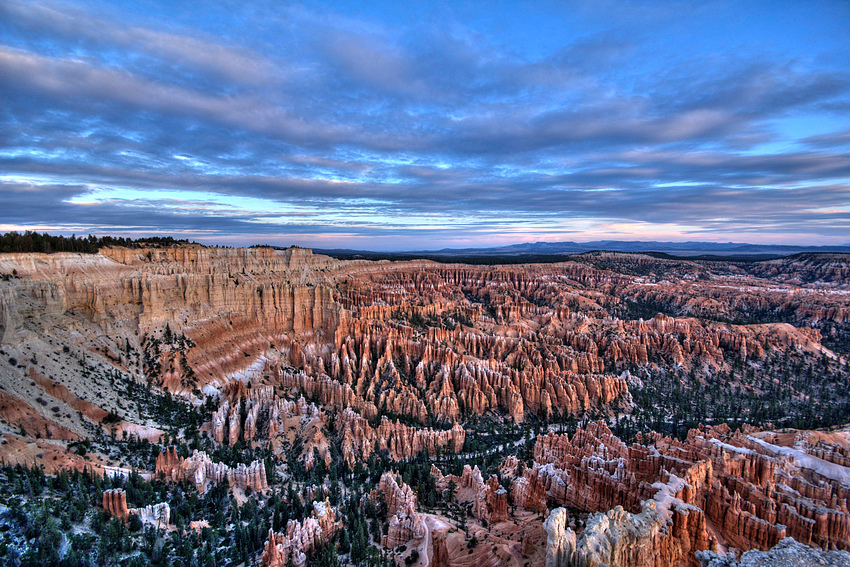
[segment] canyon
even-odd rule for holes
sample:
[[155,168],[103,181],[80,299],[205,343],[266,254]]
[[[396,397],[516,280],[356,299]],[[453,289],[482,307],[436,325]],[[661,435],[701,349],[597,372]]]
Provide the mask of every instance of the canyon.
[[[813,255],[751,263],[663,259],[637,254],[589,253],[560,264],[470,265],[415,261],[338,260],[302,249],[184,247],[103,249],[97,254],[1,254],[0,283],[0,454],[7,465],[41,465],[47,470],[95,471],[111,478],[138,472],[167,491],[187,490],[202,498],[228,496],[224,506],[258,506],[260,516],[278,509],[278,527],[264,525],[262,542],[252,539],[257,563],[306,565],[329,545],[372,547],[388,561],[420,565],[699,565],[700,557],[734,557],[737,550],[766,552],[790,538],[810,550],[849,550],[850,438],[845,425],[850,421],[850,271],[842,255]],[[126,487],[103,490],[100,508],[127,523],[132,514],[158,530],[178,532],[167,503],[141,499],[128,509]]]

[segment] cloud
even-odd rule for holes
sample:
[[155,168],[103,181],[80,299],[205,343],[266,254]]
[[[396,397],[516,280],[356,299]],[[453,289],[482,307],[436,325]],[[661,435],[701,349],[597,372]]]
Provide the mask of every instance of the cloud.
[[825,134],[816,135],[807,137],[801,140],[801,143],[811,146],[821,148],[827,148],[845,146],[850,145],[850,128],[842,130],[836,131]]
[[367,38],[359,37],[349,34],[338,34],[324,45],[330,58],[337,64],[337,68],[348,76],[352,84],[361,88],[408,94],[426,94],[427,89],[424,83],[411,72],[412,61],[400,50]]
[[228,46],[186,35],[180,35],[134,26],[127,26],[113,20],[105,20],[65,5],[50,3],[9,0],[0,4],[0,13],[8,23],[18,26],[30,34],[64,39],[71,42],[84,41],[96,47],[118,47],[128,50],[140,50],[188,70],[204,72],[233,83],[261,84],[279,78],[272,64],[257,52],[237,46]]
[[171,114],[185,115],[214,121],[220,124],[263,133],[276,138],[289,139],[306,144],[326,144],[349,128],[308,122],[281,107],[248,95],[218,96],[144,79],[126,71],[97,67],[80,60],[51,58],[18,50],[0,47],[0,74],[16,79],[0,83],[0,90],[45,98],[59,106],[66,106],[72,101],[78,107],[87,107],[95,111],[101,103],[125,105],[128,110],[149,110]]
[[677,23],[670,9],[632,5],[623,9],[639,16],[635,21],[615,14],[599,26],[601,15],[588,7],[546,48],[527,49],[474,21],[424,19],[403,25],[397,20],[376,21],[296,6],[256,5],[237,14],[211,5],[196,30],[156,9],[145,22],[131,12],[108,16],[87,6],[11,0],[0,5],[0,121],[5,135],[0,141],[1,192],[16,222],[61,223],[69,217],[102,229],[179,230],[218,235],[331,234],[374,240],[426,234],[443,242],[556,234],[567,231],[650,225],[677,231],[790,233],[804,225],[808,234],[834,235],[847,220],[850,165],[848,125],[840,110],[850,103],[847,64],[824,64],[804,53],[779,54],[729,45],[708,49],[653,27],[662,22],[685,29],[704,14]]

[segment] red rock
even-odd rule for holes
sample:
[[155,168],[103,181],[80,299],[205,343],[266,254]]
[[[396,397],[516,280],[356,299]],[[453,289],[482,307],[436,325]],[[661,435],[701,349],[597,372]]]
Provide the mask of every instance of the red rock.
[[378,494],[382,495],[388,507],[389,524],[387,533],[382,543],[385,547],[394,548],[413,539],[420,539],[425,536],[426,530],[422,517],[416,510],[416,496],[409,486],[402,482],[397,480],[394,473],[388,472],[382,475],[377,489],[373,491],[371,496],[374,500]]
[[444,533],[434,531],[436,532],[432,532],[432,554],[431,567],[451,567],[451,562],[446,543],[446,537]]
[[[599,524],[599,537],[611,539],[618,530],[609,531],[606,522],[635,523],[639,525],[659,523],[661,536],[649,531],[634,541],[613,546],[625,554],[598,559],[613,565],[641,564],[667,566],[691,559],[691,552],[716,546],[709,523],[725,544],[742,549],[769,549],[787,536],[817,547],[847,549],[850,545],[846,503],[850,490],[823,474],[827,469],[818,465],[801,471],[803,460],[791,461],[782,457],[780,450],[756,438],[763,435],[751,429],[745,434],[722,427],[691,430],[685,443],[655,435],[651,445],[624,446],[601,421],[578,430],[572,438],[552,434],[538,437],[534,447],[535,464],[513,483],[513,500],[518,506],[542,511],[547,497],[561,505],[591,512],[608,512],[608,519]],[[580,539],[578,554],[596,547],[589,542],[583,549]],[[586,530],[582,538],[590,542],[594,532]],[[618,505],[625,510],[611,515]],[[649,511],[648,502],[656,507]]]
[[127,508],[127,493],[122,489],[110,489],[103,492],[102,505],[105,511],[111,515],[119,518],[124,521],[128,520],[131,514],[139,516],[143,524],[148,524],[160,529],[164,529],[168,527],[170,518],[170,506],[166,503],[160,503],[146,506],[142,508]]
[[158,455],[156,462],[156,474],[162,473],[167,480],[178,482],[185,480],[193,483],[197,490],[202,493],[206,492],[208,485],[227,481],[231,487],[237,487],[244,490],[249,487],[254,491],[260,492],[268,490],[267,478],[264,462],[258,459],[249,465],[241,463],[232,468],[222,463],[214,463],[207,454],[196,450],[189,458],[185,459],[178,457],[173,447]]
[[102,505],[104,509],[111,515],[119,518],[125,521],[129,518],[129,513],[127,505],[127,496],[125,491],[121,489],[112,489],[103,491]]
[[397,422],[392,422],[384,416],[378,428],[373,428],[368,421],[355,413],[350,409],[346,409],[337,416],[337,427],[342,433],[342,456],[351,468],[357,461],[366,461],[377,445],[378,450],[387,450],[392,460],[400,460],[414,457],[423,451],[433,456],[439,451],[458,452],[462,450],[465,438],[465,430],[457,423],[449,430],[439,430],[412,428]]
[[262,564],[271,567],[285,567],[290,563],[295,566],[300,567],[306,566],[307,554],[328,542],[342,525],[336,518],[336,512],[327,501],[322,502],[314,502],[312,515],[301,522],[293,520],[288,521],[285,532],[277,533],[270,529],[261,559]]

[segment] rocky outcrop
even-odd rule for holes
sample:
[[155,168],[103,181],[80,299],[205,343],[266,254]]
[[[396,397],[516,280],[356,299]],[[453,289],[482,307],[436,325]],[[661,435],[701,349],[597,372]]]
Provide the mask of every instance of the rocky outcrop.
[[308,403],[302,396],[295,400],[289,400],[277,395],[274,386],[258,386],[248,389],[243,381],[234,381],[222,390],[220,403],[210,422],[204,425],[204,430],[209,431],[214,440],[221,444],[232,445],[239,441],[255,446],[264,446],[283,459],[285,447],[293,441],[288,435],[288,429],[296,428],[303,448],[298,460],[309,470],[314,466],[316,452],[328,467],[331,462],[330,445],[324,433],[328,419],[326,414],[313,403]]
[[432,534],[432,552],[431,567],[451,567],[451,561],[446,543],[446,535],[440,532],[433,531]]
[[270,529],[261,560],[263,565],[271,567],[285,567],[290,564],[296,567],[304,567],[307,562],[307,554],[328,542],[342,525],[336,517],[336,511],[331,507],[329,501],[320,502],[314,502],[311,516],[300,522],[293,520],[288,521],[285,532],[277,533]]
[[543,527],[547,535],[546,548],[546,567],[573,567],[573,557],[576,547],[576,535],[567,525],[567,511],[563,508],[555,508],[544,522]]
[[[513,500],[517,505],[539,511],[544,509],[547,498],[574,509],[596,512],[579,538],[571,565],[671,565],[694,562],[694,551],[718,549],[722,545],[746,549],[770,549],[788,535],[817,547],[849,549],[847,499],[850,494],[850,472],[838,463],[818,458],[825,445],[814,443],[785,447],[766,442],[799,437],[754,431],[732,432],[726,426],[692,430],[684,443],[655,435],[650,445],[624,445],[601,421],[578,430],[572,438],[552,434],[538,437],[534,448],[535,464],[513,483]],[[553,517],[552,526],[557,526],[561,515]]]
[[722,555],[709,551],[696,553],[701,567],[813,567],[817,566],[850,567],[850,553],[843,551],[831,551],[819,550],[803,545],[791,538],[784,538],[774,547],[768,551],[750,550],[743,554],[739,560],[730,554]]
[[500,476],[512,479],[515,478],[520,471],[520,466],[518,458],[514,455],[509,455],[499,466]]
[[129,511],[127,505],[127,496],[125,491],[121,489],[110,489],[103,492],[102,501],[102,507],[111,515],[126,521],[129,517]]
[[424,451],[433,456],[439,451],[458,452],[462,450],[465,439],[465,430],[457,422],[450,430],[440,430],[413,428],[397,422],[392,422],[385,417],[381,418],[380,426],[373,428],[368,421],[348,408],[337,416],[337,427],[341,432],[343,457],[348,465],[352,468],[357,461],[366,461],[375,449],[388,452],[390,458],[396,461],[414,457]]
[[416,509],[416,496],[409,486],[399,479],[391,471],[382,475],[377,489],[369,496],[374,499],[381,497],[386,504],[389,518],[388,533],[383,537],[382,546],[390,548],[394,548],[413,539],[420,539],[425,536],[426,530],[423,519]]
[[157,475],[162,474],[167,478],[172,476],[172,471],[177,468],[179,468],[183,461],[183,459],[178,455],[175,447],[169,447],[164,451],[160,451],[155,460],[155,471]]
[[155,504],[146,506],[142,508],[138,508],[130,509],[130,512],[138,515],[143,525],[150,525],[158,529],[167,529],[170,522],[170,507],[167,501]]
[[611,567],[626,567],[634,565],[665,566],[693,563],[692,550],[706,548],[712,545],[702,511],[676,497],[684,483],[680,478],[672,477],[666,485],[655,484],[659,489],[654,498],[643,502],[641,512],[635,515],[618,506],[604,513],[596,513],[590,517],[579,539],[567,525],[568,515],[564,508],[555,509],[543,525],[548,535],[546,550],[547,565],[577,567],[593,566],[605,564]]
[[192,483],[199,492],[204,493],[213,484],[227,481],[231,487],[236,487],[244,491],[249,488],[257,492],[268,491],[268,486],[264,461],[257,460],[248,465],[241,463],[234,468],[221,463],[214,463],[207,454],[196,450],[190,457],[183,459],[176,454],[176,450],[172,447],[159,454],[156,460],[156,474],[162,474],[166,480],[170,480],[175,482],[186,481]]
[[[589,511],[606,510],[620,503],[636,510],[641,500],[651,496],[651,491],[641,487],[638,479],[622,478],[614,474],[625,464],[630,463],[629,450],[602,422],[590,424],[586,430],[579,429],[571,442],[566,436],[550,435],[538,437],[534,448],[535,462],[534,466],[525,470],[523,477],[513,482],[514,502],[523,507],[541,512],[545,509],[546,493],[550,495],[558,504]],[[658,473],[656,462],[648,467]]]
[[444,476],[436,466],[431,465],[431,474],[439,491],[445,491],[450,482],[454,482],[457,488],[457,493],[455,497],[458,501],[472,504],[472,513],[475,518],[491,523],[503,522],[508,519],[507,504],[508,492],[499,483],[498,477],[492,474],[486,483],[477,465],[473,467],[465,464],[460,477],[453,475]]
[[282,386],[303,394],[313,399],[317,399],[321,404],[338,408],[352,408],[368,419],[377,417],[378,411],[374,404],[358,397],[350,385],[338,382],[325,375],[310,376],[302,372],[293,373],[274,364],[271,369],[278,383]]
[[131,514],[139,516],[143,525],[150,525],[158,529],[168,529],[170,520],[170,508],[168,504],[164,502],[146,506],[141,508],[127,508],[127,493],[122,489],[110,489],[103,492],[102,505],[104,509],[111,515],[119,518],[124,521],[128,520]]
[[[688,534],[687,527],[672,525],[664,517],[664,512],[658,509],[657,501],[652,500],[646,502],[640,514],[631,514],[619,506],[604,514],[598,513],[592,516],[588,521],[584,531],[579,539],[567,565],[586,566],[606,564],[611,567],[626,567],[634,565],[640,565],[649,567],[677,565],[692,562],[691,542],[674,537],[677,531]],[[682,512],[680,522],[688,523],[688,512]]]
[[480,519],[484,519],[491,523],[495,523],[507,520],[508,516],[507,507],[507,498],[508,492],[499,484],[498,477],[491,475],[478,497],[480,513],[481,513]]
[[[850,549],[850,516],[845,503],[850,495],[850,470],[839,464],[824,460],[803,450],[808,447],[802,443],[799,448],[776,445],[765,439],[778,442],[779,436],[769,432],[731,432],[727,427],[693,429],[684,444],[659,437],[654,444],[664,452],[710,461],[713,469],[711,483],[696,495],[710,520],[720,527],[725,538],[739,549],[769,549],[788,535],[804,544],[827,548]],[[794,444],[794,434],[781,434]],[[815,447],[808,446],[815,453],[821,452]]]
[[513,500],[516,505],[540,514],[544,513],[547,510],[545,477],[541,473],[540,467],[533,467],[525,470],[523,476],[519,478],[512,483],[512,492]]

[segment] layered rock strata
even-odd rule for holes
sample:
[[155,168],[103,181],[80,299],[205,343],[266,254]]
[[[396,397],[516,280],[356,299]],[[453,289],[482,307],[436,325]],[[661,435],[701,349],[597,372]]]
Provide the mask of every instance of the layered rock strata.
[[358,460],[367,461],[373,450],[386,451],[393,460],[400,460],[414,457],[425,451],[432,456],[440,451],[451,452],[460,452],[464,446],[465,434],[464,428],[457,423],[449,430],[441,430],[413,428],[397,422],[392,422],[385,417],[381,418],[380,425],[374,429],[368,421],[355,413],[350,409],[346,409],[337,416],[337,427],[341,432],[343,457],[351,468]]
[[[623,365],[689,370],[696,368],[728,369],[731,363],[756,362],[783,350],[830,356],[821,344],[821,332],[835,340],[850,335],[850,297],[835,287],[847,284],[835,258],[774,262],[750,273],[736,265],[660,260],[638,255],[597,254],[584,256],[580,262],[546,265],[480,267],[422,262],[342,262],[301,249],[221,249],[185,246],[159,249],[105,249],[99,254],[8,254],[0,256],[0,273],[17,275],[0,281],[0,337],[15,353],[0,360],[0,386],[48,422],[46,430],[84,437],[90,424],[111,412],[128,420],[129,431],[138,426],[155,427],[138,407],[132,410],[94,385],[89,375],[71,371],[83,364],[105,376],[116,371],[129,380],[148,381],[194,400],[226,391],[233,382],[289,388],[338,411],[348,406],[369,421],[381,414],[404,416],[425,426],[438,419],[447,427],[475,415],[498,414],[519,422],[530,416],[545,418],[563,414],[612,413],[631,408],[628,380],[619,375]],[[222,443],[269,434],[262,417],[278,402],[256,402],[248,420],[235,419],[233,398],[215,417],[214,437]],[[795,324],[820,328],[797,328],[789,324],[734,325],[709,322],[689,316],[703,314],[728,320],[792,311]],[[657,315],[647,320],[622,318],[625,305],[659,306],[681,317]],[[32,373],[50,378],[31,389],[22,386]],[[73,380],[77,400],[53,386]],[[29,435],[41,434],[42,426],[26,428]],[[790,275],[798,267],[804,275],[797,281]],[[760,278],[776,275],[782,284]],[[280,407],[277,412],[302,411]]]
[[[570,563],[559,564],[657,565],[694,564],[696,550],[717,550],[728,546],[743,549],[770,549],[787,536],[821,548],[850,549],[850,516],[846,507],[850,490],[850,470],[836,463],[815,456],[825,451],[822,445],[811,445],[812,455],[798,449],[771,444],[762,438],[775,439],[773,433],[732,432],[726,427],[693,429],[684,443],[655,435],[652,444],[625,446],[601,421],[578,430],[572,438],[552,434],[538,437],[534,450],[535,464],[513,483],[513,500],[517,505],[540,512],[551,502],[575,509],[598,513],[591,517],[577,542]],[[552,519],[552,525],[558,525],[561,512]]]

